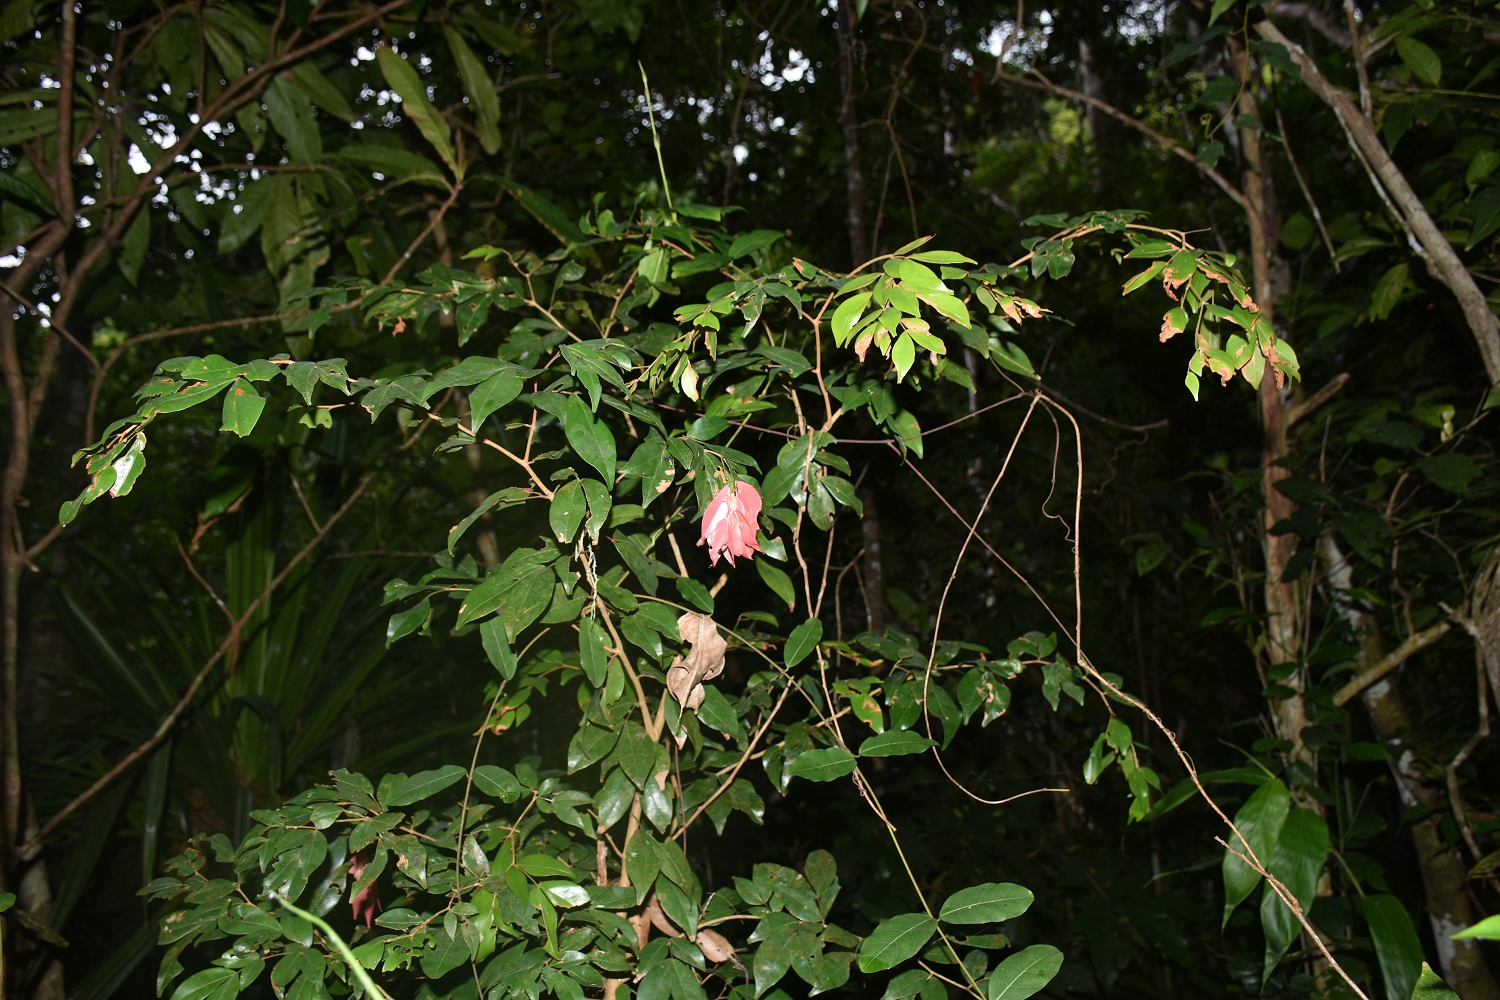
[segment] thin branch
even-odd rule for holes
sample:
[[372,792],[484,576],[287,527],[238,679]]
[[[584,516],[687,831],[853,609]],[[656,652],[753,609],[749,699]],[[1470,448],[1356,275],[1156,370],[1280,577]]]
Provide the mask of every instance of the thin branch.
[[91,351],[86,347],[70,332],[61,324],[53,320],[52,316],[22,295],[12,289],[8,294],[23,306],[42,318],[45,324],[57,332],[87,358],[96,371],[100,368],[100,363]]
[[1394,670],[1402,663],[1417,652],[1437,642],[1452,629],[1452,622],[1444,621],[1409,636],[1396,648],[1379,661],[1354,676],[1334,695],[1334,704],[1341,707],[1366,688]]
[[435,214],[431,218],[428,224],[411,242],[406,250],[391,267],[381,284],[390,284],[401,269],[437,227],[456,200],[463,187],[463,180],[458,180],[452,187],[449,197]]
[[179,540],[175,540],[178,552],[190,573],[224,614],[229,621],[232,629],[234,627],[235,617],[226,604],[219,596],[213,587],[202,576]]
[[1367,120],[1373,121],[1373,104],[1367,68],[1368,53],[1364,49],[1357,24],[1356,13],[1352,0],[1344,0],[1344,9],[1349,27],[1347,48],[1352,48],[1355,62],[1360,91],[1360,100],[1361,108]]
[[1279,105],[1275,111],[1282,147],[1303,195],[1309,207],[1321,236],[1330,255],[1330,259],[1336,273],[1341,273],[1341,269],[1334,246],[1317,203],[1306,180],[1303,175],[1291,149],[1289,137]]
[[1336,21],[1315,4],[1304,2],[1283,2],[1274,5],[1270,12],[1272,16],[1294,18],[1303,20],[1343,51],[1351,48],[1351,35],[1338,25]]
[[1340,373],[1318,390],[1300,402],[1287,407],[1284,419],[1285,426],[1289,428],[1301,419],[1315,411],[1340,391],[1351,377],[1349,373]]
[[304,492],[296,475],[292,474],[290,477],[293,487],[299,501],[315,532],[321,530],[319,523],[310,506],[305,496]]
[[718,788],[684,823],[681,830],[674,836],[678,838],[685,836],[686,831],[711,804],[730,787],[742,767],[751,759],[755,747],[768,730],[792,689],[796,686],[789,681],[784,687],[779,699],[749,743],[741,757]]
[[[1014,435],[1001,465],[967,533],[954,562],[937,607],[933,628],[933,638],[929,656],[924,673],[922,701],[924,726],[929,739],[933,739],[933,730],[928,697],[939,644],[941,626],[946,604],[969,546],[978,534],[979,525],[989,508],[994,496],[1006,474],[1033,415],[1042,398],[1041,393],[1034,393],[1031,403]],[[942,757],[936,740],[930,750],[949,781],[971,798],[986,804],[991,804],[970,791],[950,773]]]
[[1447,765],[1444,769],[1451,812],[1476,864],[1485,856],[1477,843],[1464,806],[1457,771],[1467,760],[1480,743],[1490,735],[1490,727],[1488,705],[1488,685],[1485,668],[1483,647],[1476,642],[1475,647],[1479,724],[1478,729]]

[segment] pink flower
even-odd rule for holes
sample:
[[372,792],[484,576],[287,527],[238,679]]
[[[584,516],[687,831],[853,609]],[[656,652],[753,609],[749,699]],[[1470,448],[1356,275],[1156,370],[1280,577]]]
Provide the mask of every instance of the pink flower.
[[[368,928],[372,925],[374,917],[381,907],[376,891],[376,882],[373,882],[362,890],[351,902],[353,917],[356,922],[363,916]],[[357,855],[349,864],[349,873],[356,882],[362,876],[368,864],[367,859]]]
[[735,564],[736,557],[748,558],[761,549],[756,540],[756,520],[762,508],[762,500],[755,486],[748,482],[741,481],[724,486],[708,505],[702,523],[702,539],[709,547],[711,565],[715,565],[721,555],[727,556],[731,565]]

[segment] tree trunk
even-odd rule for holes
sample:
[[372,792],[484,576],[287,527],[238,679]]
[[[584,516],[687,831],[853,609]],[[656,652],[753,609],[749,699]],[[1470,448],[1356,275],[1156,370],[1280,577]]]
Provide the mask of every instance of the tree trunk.
[[835,20],[838,35],[841,102],[839,121],[843,139],[846,180],[847,218],[852,266],[858,266],[868,258],[864,214],[864,179],[861,162],[859,135],[855,104],[856,68],[854,4],[846,2],[840,4]]
[[[1465,866],[1457,851],[1447,845],[1441,829],[1442,814],[1439,810],[1412,826],[1412,836],[1425,891],[1427,911],[1445,979],[1464,1000],[1500,1000],[1500,989],[1475,940],[1453,940],[1453,934],[1473,924],[1476,916],[1467,890]],[[1361,695],[1377,738],[1386,744],[1393,755],[1391,770],[1404,807],[1442,803],[1443,787],[1428,777],[1429,770],[1417,759],[1407,740],[1413,726],[1398,687],[1387,677],[1366,688]],[[1352,586],[1352,571],[1348,560],[1330,534],[1319,540],[1332,602],[1360,640],[1359,667],[1361,671],[1381,661],[1386,653],[1377,619],[1344,597]]]
[[868,631],[882,635],[885,625],[884,620],[885,592],[880,537],[879,513],[876,498],[872,492],[861,493],[863,512],[861,523],[862,541],[864,546],[863,569],[861,579],[865,594]]
[[[1268,369],[1258,389],[1262,430],[1262,508],[1261,525],[1265,562],[1263,596],[1268,616],[1266,654],[1271,669],[1297,663],[1301,656],[1302,587],[1296,582],[1282,579],[1295,550],[1294,534],[1273,535],[1271,529],[1294,514],[1296,505],[1275,486],[1290,473],[1279,461],[1289,455],[1286,402],[1274,376]],[[1241,189],[1250,206],[1246,213],[1250,231],[1252,274],[1255,301],[1268,322],[1275,328],[1274,257],[1279,236],[1279,212],[1270,186],[1259,133],[1245,128],[1240,134],[1243,163]],[[1303,692],[1305,683],[1300,667],[1276,681],[1294,693],[1271,704],[1278,737],[1292,744],[1289,760],[1307,764],[1311,759],[1300,734],[1308,724]],[[1243,86],[1238,107],[1240,113],[1259,117],[1248,53],[1242,42],[1231,37],[1230,48],[1233,70]]]

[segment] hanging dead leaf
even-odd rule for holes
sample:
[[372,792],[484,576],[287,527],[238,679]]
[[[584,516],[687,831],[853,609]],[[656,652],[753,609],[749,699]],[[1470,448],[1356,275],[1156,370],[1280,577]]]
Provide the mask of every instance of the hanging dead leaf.
[[737,967],[740,963],[736,961],[736,948],[722,935],[710,928],[700,930],[694,941],[707,959],[713,963],[733,962]]
[[669,937],[676,938],[683,938],[683,933],[671,924],[660,905],[657,896],[654,892],[643,912],[643,914],[657,930]]
[[667,685],[673,696],[684,708],[696,711],[705,697],[702,682],[716,677],[723,671],[727,644],[718,633],[716,624],[710,616],[687,611],[678,620],[679,633],[690,646],[688,654],[674,659],[667,673]]

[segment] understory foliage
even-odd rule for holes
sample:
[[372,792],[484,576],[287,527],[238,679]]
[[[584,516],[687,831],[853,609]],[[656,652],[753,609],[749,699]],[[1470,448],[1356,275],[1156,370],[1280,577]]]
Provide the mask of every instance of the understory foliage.
[[[865,975],[898,969],[887,996],[937,995],[946,988],[919,956],[952,968],[948,982],[988,1000],[1031,997],[1060,970],[1064,954],[1047,942],[1017,948],[1000,927],[1029,908],[1033,892],[1013,883],[980,883],[932,899],[913,881],[920,910],[892,915],[862,937],[828,920],[840,887],[833,855],[814,849],[799,872],[768,861],[729,885],[704,886],[682,847],[704,817],[721,833],[733,812],[760,824],[766,804],[742,770],[753,761],[781,795],[813,794],[817,784],[849,779],[901,855],[900,834],[863,769],[881,758],[945,752],[966,724],[990,725],[1019,697],[1129,704],[1120,679],[1063,654],[1057,630],[1025,632],[1000,649],[889,628],[845,637],[828,601],[834,525],[863,511],[837,432],[861,416],[897,450],[924,454],[926,433],[893,394],[899,385],[974,384],[949,345],[1034,381],[1032,364],[1010,335],[1045,311],[1008,282],[1023,277],[1067,278],[1080,240],[1115,237],[1120,257],[1157,258],[1124,287],[1127,293],[1158,278],[1180,303],[1163,320],[1162,340],[1191,328],[1190,388],[1206,368],[1228,380],[1297,377],[1295,355],[1259,319],[1234,261],[1119,212],[1035,220],[1053,230],[1012,265],[983,265],[920,240],[843,275],[786,255],[778,231],[705,228],[719,209],[640,200],[622,216],[598,209],[577,222],[585,238],[546,255],[482,246],[465,256],[489,265],[489,275],[437,265],[399,291],[354,280],[312,292],[323,310],[349,305],[409,336],[438,314],[450,315],[459,352],[481,333],[492,308],[521,315],[492,353],[455,356],[449,367],[372,379],[348,372],[345,360],[298,361],[284,355],[237,365],[218,355],[167,360],[138,392],[140,408],[79,454],[93,481],[59,516],[65,524],[97,498],[129,494],[146,470],[148,427],[162,417],[222,398],[222,432],[248,438],[263,420],[332,435],[334,421],[396,419],[413,441],[433,422],[446,432],[439,454],[484,444],[505,455],[519,484],[494,491],[452,528],[432,570],[385,584],[388,647],[413,634],[476,632],[495,672],[478,741],[507,738],[551,686],[571,692],[578,708],[564,770],[476,763],[373,777],[343,769],[277,808],[257,809],[243,838],[200,835],[142,893],[183,904],[162,921],[159,991],[182,977],[195,945],[215,958],[175,986],[176,1000],[232,997],[266,974],[280,996],[384,989],[363,973],[419,979],[450,996],[581,998],[586,987],[647,997],[764,996],[792,971],[816,994],[844,986],[854,962]],[[1116,763],[1129,791],[1131,820],[1147,817],[1163,785],[1141,759],[1128,723],[1113,717],[1083,766],[1090,784]],[[689,573],[681,553],[696,534],[720,551],[704,513],[731,495],[754,496],[743,535],[716,581]],[[506,542],[484,570],[465,539],[483,518]],[[1047,398],[1017,382],[1011,401],[1033,417]],[[750,672],[736,683],[721,675],[731,652]],[[718,610],[733,579],[733,618]]]

